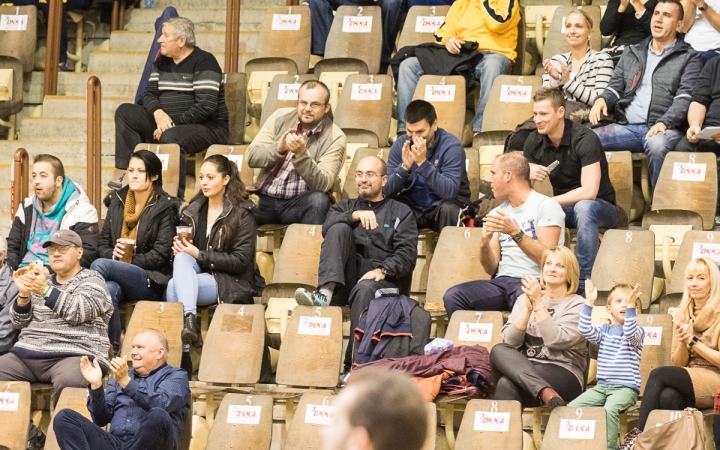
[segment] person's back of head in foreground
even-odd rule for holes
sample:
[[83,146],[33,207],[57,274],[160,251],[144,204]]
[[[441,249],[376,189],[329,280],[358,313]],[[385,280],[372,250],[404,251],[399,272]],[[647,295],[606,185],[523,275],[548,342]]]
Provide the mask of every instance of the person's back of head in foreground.
[[368,368],[353,373],[345,387],[335,401],[334,422],[323,429],[323,449],[328,450],[421,450],[428,432],[426,403],[414,382],[406,374],[378,369]]

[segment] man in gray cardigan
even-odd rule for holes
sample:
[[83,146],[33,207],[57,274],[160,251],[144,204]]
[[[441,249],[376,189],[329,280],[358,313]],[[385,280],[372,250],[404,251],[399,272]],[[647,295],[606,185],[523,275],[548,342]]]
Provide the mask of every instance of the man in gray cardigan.
[[281,108],[270,116],[247,150],[248,166],[261,169],[255,187],[260,201],[254,215],[258,225],[270,223],[290,224],[295,223],[322,224],[331,205],[330,192],[345,161],[346,149],[346,137],[340,128],[334,125],[330,116],[329,90],[324,83],[309,79],[299,87],[297,108]]

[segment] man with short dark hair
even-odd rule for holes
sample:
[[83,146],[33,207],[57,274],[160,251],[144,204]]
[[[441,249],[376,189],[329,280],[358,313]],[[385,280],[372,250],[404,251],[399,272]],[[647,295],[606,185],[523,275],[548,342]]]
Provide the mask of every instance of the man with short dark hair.
[[534,119],[537,129],[531,133],[525,143],[524,154],[530,164],[530,181],[542,181],[549,177],[553,187],[554,198],[564,209],[566,227],[577,229],[576,252],[580,268],[579,291],[583,291],[585,280],[590,278],[593,266],[599,247],[598,227],[613,228],[618,223],[618,212],[615,200],[615,192],[609,177],[607,161],[598,137],[593,131],[583,125],[565,118],[565,98],[557,88],[541,88],[534,96]]
[[340,128],[333,123],[330,113],[330,92],[325,84],[315,80],[308,80],[301,85],[298,91],[298,103],[296,108],[280,108],[269,117],[246,151],[248,166],[261,169],[254,188],[259,198],[258,206],[255,212],[255,218],[258,225],[271,223],[288,224],[296,223],[311,224],[322,224],[332,203],[330,193],[339,173],[345,162],[346,148],[346,137]]
[[407,134],[398,138],[390,149],[388,164],[388,182],[382,190],[386,197],[393,198],[410,206],[416,216],[418,228],[431,228],[439,233],[445,226],[459,226],[463,214],[470,202],[469,180],[467,175],[465,152],[461,142],[453,135],[438,127],[436,111],[432,104],[423,100],[415,100],[408,105],[405,114],[407,121]]

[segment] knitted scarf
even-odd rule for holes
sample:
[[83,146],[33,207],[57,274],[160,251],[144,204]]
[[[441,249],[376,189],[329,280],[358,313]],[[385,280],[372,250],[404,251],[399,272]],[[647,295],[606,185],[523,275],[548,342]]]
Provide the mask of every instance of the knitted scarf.
[[137,231],[137,224],[140,216],[149,203],[153,196],[153,194],[149,195],[146,202],[136,211],[136,203],[134,193],[132,190],[128,190],[124,206],[123,220],[121,232],[121,238],[136,239]]

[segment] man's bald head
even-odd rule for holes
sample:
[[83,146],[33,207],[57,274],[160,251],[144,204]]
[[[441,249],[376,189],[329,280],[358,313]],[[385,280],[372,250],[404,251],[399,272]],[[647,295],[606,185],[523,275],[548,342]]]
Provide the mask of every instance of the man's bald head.
[[358,197],[364,200],[375,202],[383,200],[382,190],[387,181],[387,165],[382,159],[376,156],[366,156],[359,161],[355,173],[355,184]]

